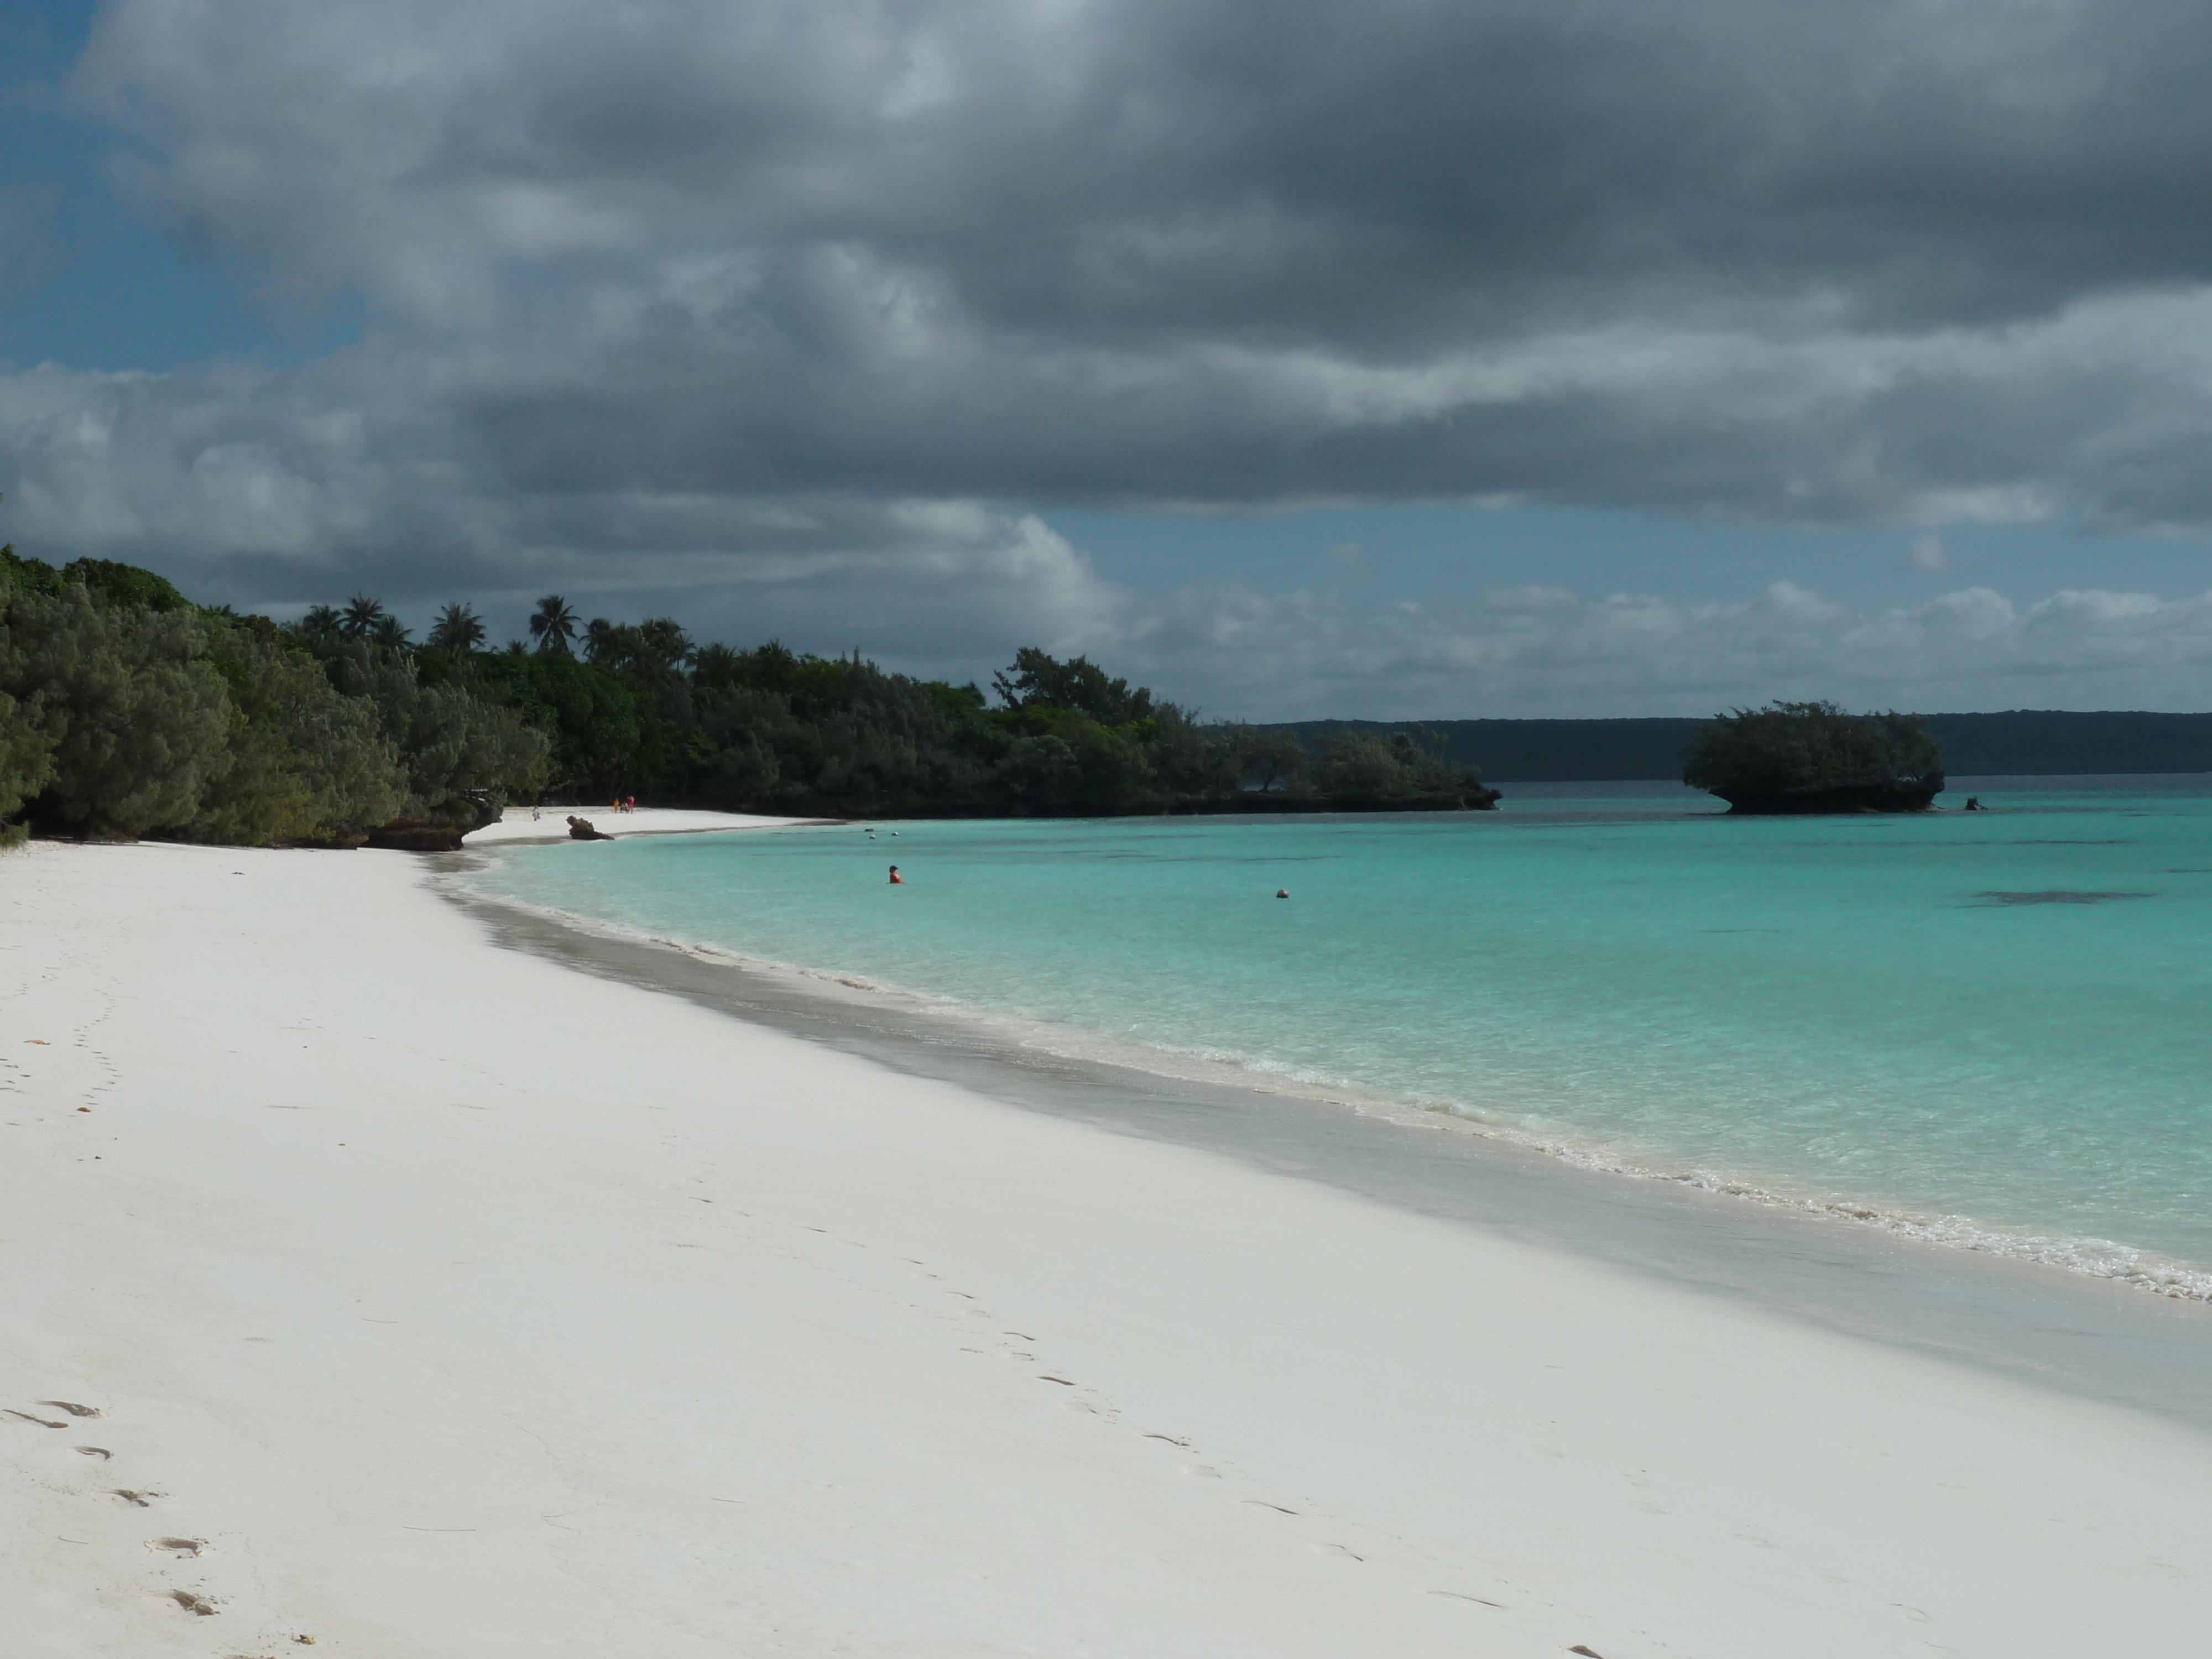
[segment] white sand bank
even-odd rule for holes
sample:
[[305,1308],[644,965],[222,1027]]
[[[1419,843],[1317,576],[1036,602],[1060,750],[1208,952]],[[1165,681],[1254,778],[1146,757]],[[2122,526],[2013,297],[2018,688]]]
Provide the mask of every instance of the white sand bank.
[[1851,1340],[1221,1159],[1029,1114],[489,945],[404,854],[39,848],[0,865],[0,1652],[14,1659],[298,1653],[398,1659],[690,1659],[690,1656],[2094,1656],[2199,1651],[2212,1594],[2212,1444],[2179,1428]]
[[561,806],[544,808],[542,818],[532,820],[529,805],[508,805],[501,820],[470,833],[465,841],[471,848],[522,842],[555,842],[570,839],[566,818],[572,814],[585,817],[605,835],[617,837],[652,834],[679,834],[780,827],[821,822],[817,820],[681,809],[641,807],[633,811],[618,813],[605,806]]

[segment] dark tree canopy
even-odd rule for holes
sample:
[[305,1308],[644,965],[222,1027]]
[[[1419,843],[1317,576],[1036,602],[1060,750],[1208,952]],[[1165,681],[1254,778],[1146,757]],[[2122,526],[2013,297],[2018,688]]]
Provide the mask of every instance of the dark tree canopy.
[[1048,708],[1074,711],[1109,726],[1150,718],[1153,713],[1152,693],[1145,688],[1131,689],[1125,678],[1109,678],[1104,670],[1081,655],[1064,663],[1034,647],[1018,649],[1012,666],[994,676],[994,689],[1008,708]]

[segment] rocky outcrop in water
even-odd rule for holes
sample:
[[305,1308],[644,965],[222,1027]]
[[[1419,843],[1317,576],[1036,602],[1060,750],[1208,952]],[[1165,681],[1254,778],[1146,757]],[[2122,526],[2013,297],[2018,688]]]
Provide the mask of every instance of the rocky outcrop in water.
[[1728,802],[1732,813],[1771,815],[1907,812],[1926,811],[1946,785],[1941,771],[1921,778],[1863,784],[1848,784],[1784,791],[1711,787],[1708,792]]
[[1894,713],[1853,715],[1828,702],[1777,702],[1759,710],[1741,709],[1719,716],[1699,730],[1685,753],[1683,781],[1727,800],[1733,814],[1889,813],[1926,811],[1945,785],[1940,751],[1919,716]]

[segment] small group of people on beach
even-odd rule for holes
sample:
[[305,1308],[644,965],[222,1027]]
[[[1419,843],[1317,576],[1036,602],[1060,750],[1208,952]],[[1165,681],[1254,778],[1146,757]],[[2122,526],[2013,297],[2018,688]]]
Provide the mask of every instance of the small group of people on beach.
[[637,810],[637,798],[634,794],[627,796],[617,795],[612,799],[611,810],[618,813],[631,812]]

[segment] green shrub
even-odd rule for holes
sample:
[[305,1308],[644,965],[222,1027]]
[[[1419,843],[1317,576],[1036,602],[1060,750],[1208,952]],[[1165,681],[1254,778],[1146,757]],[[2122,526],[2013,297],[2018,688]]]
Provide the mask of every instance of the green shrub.
[[1921,781],[1941,769],[1941,751],[1919,716],[1891,712],[1854,716],[1829,702],[1776,702],[1762,709],[1736,709],[1701,727],[1685,754],[1683,782],[1696,788],[1782,797],[1840,788],[1872,788]]
[[410,653],[362,640],[350,640],[332,647],[327,664],[328,678],[338,691],[374,708],[382,732],[396,752],[404,781],[404,817],[459,821],[474,818],[478,801],[535,793],[544,781],[549,745],[546,735],[528,724],[519,711],[479,694],[469,670],[428,685],[422,683]]
[[58,594],[10,592],[0,627],[0,690],[14,697],[49,744],[52,775],[29,804],[32,822],[41,829],[94,839],[132,839],[150,830],[189,820],[208,784],[226,765],[231,716],[223,680],[204,659],[205,634],[198,616],[190,609],[159,611],[106,604],[80,582],[68,582]]
[[10,822],[29,799],[42,790],[53,776],[52,738],[35,718],[35,706],[28,707],[4,693],[0,693],[0,848],[20,845],[28,833],[28,823]]
[[228,689],[233,712],[226,769],[210,780],[192,818],[179,831],[191,839],[243,845],[349,840],[397,815],[406,799],[405,781],[391,744],[382,736],[375,708],[365,700],[344,696],[331,684],[319,662],[257,617],[211,626],[210,659]]

